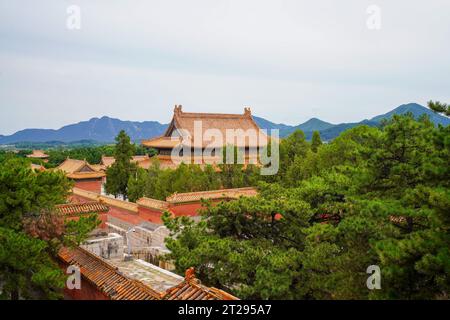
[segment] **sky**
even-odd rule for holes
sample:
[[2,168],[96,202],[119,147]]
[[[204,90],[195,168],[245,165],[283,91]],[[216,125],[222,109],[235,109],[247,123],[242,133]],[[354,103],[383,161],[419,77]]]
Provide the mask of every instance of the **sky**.
[[[184,111],[201,112],[242,113],[245,106],[250,106],[253,114],[277,123],[300,124],[313,116],[332,123],[360,121],[389,111],[400,104],[415,102],[425,105],[429,99],[450,103],[450,0],[340,0],[303,1],[299,0],[128,0],[69,0],[0,0],[0,134],[7,135],[24,128],[56,128],[95,117],[108,116],[125,120],[170,122],[175,104],[182,104]],[[79,16],[71,9],[74,4],[79,10]]]

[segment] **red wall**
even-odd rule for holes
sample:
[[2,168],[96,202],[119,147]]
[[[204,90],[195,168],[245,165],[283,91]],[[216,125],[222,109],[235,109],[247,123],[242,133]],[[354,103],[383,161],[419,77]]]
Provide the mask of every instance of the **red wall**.
[[173,205],[170,207],[170,211],[174,213],[175,216],[195,216],[199,215],[198,210],[202,208],[202,205],[199,203],[188,203],[186,204],[181,204]]
[[81,283],[81,289],[73,289],[71,290],[66,287],[64,289],[64,299],[67,300],[110,300],[109,297],[108,297],[87,281],[82,278]]
[[94,192],[100,194],[101,192],[102,182],[102,178],[97,178],[99,179],[89,179],[79,180],[75,180],[75,187],[79,188],[83,190]]
[[[170,207],[170,211],[174,213],[175,216],[196,216],[200,215],[199,211],[206,208],[202,206],[202,205],[200,201],[199,202],[171,205]],[[217,201],[212,201],[213,206],[214,205],[224,200],[215,200]]]
[[[161,216],[164,213],[158,210],[139,206],[138,209],[138,213],[133,212],[125,209],[109,205],[110,209],[107,213],[99,214],[99,217],[102,221],[102,228],[106,227],[105,223],[107,220],[108,215],[119,219],[135,225],[147,221],[160,224],[162,223]],[[170,205],[169,210],[175,216],[199,216],[199,210],[205,209],[199,201],[194,203],[189,203],[173,205]],[[92,200],[81,197],[82,196],[71,195],[71,201],[81,203],[92,201]],[[212,203],[217,204],[223,200],[217,200]]]
[[152,209],[141,207],[138,208],[138,213],[141,218],[154,223],[162,223],[161,216],[163,213],[163,212],[153,209]]
[[[68,289],[66,283],[63,292],[65,300],[110,300],[108,296],[107,296],[99,290],[82,276],[81,277],[81,289]],[[62,270],[65,275],[68,265],[60,260],[58,262],[59,266]]]

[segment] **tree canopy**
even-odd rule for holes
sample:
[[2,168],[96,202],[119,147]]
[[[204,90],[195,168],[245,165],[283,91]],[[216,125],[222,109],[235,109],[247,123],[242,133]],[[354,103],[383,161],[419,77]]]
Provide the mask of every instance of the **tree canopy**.
[[[206,284],[226,289],[244,299],[448,299],[450,266],[450,191],[449,187],[450,149],[450,128],[436,127],[426,118],[415,120],[412,115],[394,116],[380,128],[361,126],[350,129],[334,140],[315,149],[304,138],[302,132],[297,132],[281,142],[280,151],[282,167],[275,181],[261,177],[258,182],[259,194],[256,198],[243,198],[213,206],[205,202],[201,223],[196,223],[185,217],[171,218],[168,214],[163,218],[175,237],[167,239],[167,247],[172,251],[168,258],[174,260],[178,272],[183,272],[188,267],[194,266]],[[382,290],[368,290],[366,269],[372,265],[380,266]]]
[[107,170],[107,179],[105,187],[106,192],[115,196],[123,196],[126,200],[128,197],[128,182],[131,176],[135,175],[137,170],[137,165],[131,161],[136,151],[135,146],[131,142],[130,137],[122,130],[116,138],[116,144],[114,153],[115,161]]
[[0,163],[0,281],[2,285],[0,298],[12,299],[27,298],[60,298],[65,276],[54,260],[57,252],[61,245],[78,245],[99,222],[95,214],[87,216],[77,221],[68,221],[55,210],[55,205],[65,203],[72,184],[63,173],[47,171],[36,172],[31,169],[29,160],[10,158]]

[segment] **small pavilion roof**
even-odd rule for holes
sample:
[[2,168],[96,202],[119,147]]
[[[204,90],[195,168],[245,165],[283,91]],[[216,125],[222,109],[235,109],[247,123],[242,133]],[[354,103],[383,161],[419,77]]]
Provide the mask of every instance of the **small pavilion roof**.
[[105,176],[105,172],[99,171],[94,167],[84,160],[79,160],[67,158],[64,162],[59,165],[55,170],[60,170],[64,172],[67,176],[69,178],[77,180],[86,179],[100,178]]
[[[138,156],[133,156],[131,161],[135,163],[140,167],[146,169],[150,166],[150,157],[147,155],[136,155]],[[111,166],[115,163],[115,158],[111,156],[102,156],[102,158],[101,162],[104,168],[108,168]]]
[[32,170],[37,171],[46,171],[46,168],[44,166],[36,164],[31,163],[30,166]]
[[33,150],[32,154],[26,156],[29,158],[46,159],[50,156],[46,154],[45,155],[44,151],[40,150]]

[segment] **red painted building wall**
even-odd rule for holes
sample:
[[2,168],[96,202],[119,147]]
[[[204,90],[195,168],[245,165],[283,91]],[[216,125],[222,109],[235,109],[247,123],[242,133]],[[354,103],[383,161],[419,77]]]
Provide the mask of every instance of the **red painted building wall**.
[[139,206],[138,210],[138,214],[142,219],[155,223],[162,223],[161,216],[164,213],[158,210]]
[[[99,214],[99,216],[102,221],[101,227],[106,227],[105,221],[107,223],[108,215],[129,223],[135,225],[139,224],[145,221],[160,224],[162,223],[161,216],[163,212],[159,210],[140,206],[138,206],[138,213],[119,207],[109,205],[110,210],[106,213]],[[168,211],[172,212],[174,216],[198,216],[201,209],[204,209],[200,201],[188,203],[174,204],[170,204]],[[71,195],[71,201],[74,202],[83,203],[92,201],[92,199],[88,199],[81,196]],[[216,204],[224,200],[217,200],[212,203]]]
[[[66,283],[63,291],[64,299],[67,300],[110,300],[108,296],[103,293],[96,287],[89,282],[82,276],[81,279],[81,289],[68,289]],[[60,261],[57,262],[65,275],[67,270],[68,266],[67,264]]]
[[187,203],[185,204],[181,204],[171,205],[170,207],[170,211],[176,216],[195,216],[199,215],[199,214],[198,210],[202,208],[202,207],[201,203]]
[[71,290],[66,287],[64,289],[64,299],[67,300],[110,300],[109,297],[108,297],[87,281],[82,278],[81,283],[81,288],[79,289],[73,289]]
[[75,187],[76,187],[83,190],[94,192],[99,194],[101,193],[102,183],[102,178],[97,178],[99,179],[91,179],[75,180]]
[[[196,202],[188,203],[172,204],[170,207],[170,211],[174,213],[175,216],[196,216],[200,215],[199,211],[205,208],[200,201]],[[224,200],[214,200],[216,201],[212,201],[212,204],[215,205]]]

